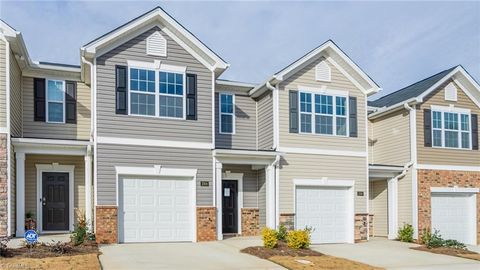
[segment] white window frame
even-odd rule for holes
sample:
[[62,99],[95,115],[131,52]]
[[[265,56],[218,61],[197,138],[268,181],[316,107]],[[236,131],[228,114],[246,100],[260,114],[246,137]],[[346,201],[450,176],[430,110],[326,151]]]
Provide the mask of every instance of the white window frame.
[[[431,105],[431,125],[432,147],[435,148],[447,149],[460,150],[472,150],[472,136],[471,117],[471,113],[469,109],[454,108],[453,106],[446,107],[440,106],[435,106]],[[468,135],[469,148],[462,148],[462,133],[467,133],[467,131],[463,131],[461,125],[461,115],[468,115],[468,121],[469,119],[468,125],[469,129],[468,130]],[[456,131],[458,134],[458,147],[445,147],[445,131]],[[445,113],[454,113],[457,117],[458,129],[454,130],[450,129],[446,129],[445,124]],[[441,136],[442,146],[434,146],[434,130],[441,130]],[[441,128],[434,128],[434,119],[433,115],[435,111],[441,113]]]
[[[182,67],[163,64],[157,63],[148,63],[133,61],[128,61],[127,83],[128,105],[128,115],[134,116],[156,118],[178,120],[186,120],[186,67]],[[160,104],[159,100],[160,96],[165,96],[180,97],[180,95],[160,93],[160,72],[174,73],[178,74],[182,74],[183,79],[182,92],[182,104],[183,108],[182,113],[182,117],[178,117],[160,116]],[[136,91],[130,89],[130,70],[133,69],[140,69],[155,72],[155,92],[153,93],[150,92]],[[155,95],[155,115],[149,115],[135,114],[131,113],[131,93],[150,94]]]
[[[45,105],[46,121],[47,123],[58,124],[65,124],[66,122],[66,99],[65,95],[66,81],[64,80],[49,78],[48,77],[45,81],[45,101],[46,99]],[[60,82],[62,82],[63,88],[62,86],[63,98],[63,102],[53,101],[49,101],[48,90],[48,83],[49,81]],[[59,122],[60,121],[50,121],[49,118],[49,109],[48,111],[49,106],[48,106],[50,102],[55,103],[62,103],[63,105],[63,121]]]
[[[349,111],[348,96],[348,92],[343,91],[331,90],[328,91],[324,90],[316,91],[311,89],[309,90],[298,90],[298,98],[299,118],[298,120],[299,124],[299,134],[310,134],[322,136],[349,137]],[[332,114],[317,113],[315,109],[315,95],[323,95],[332,97]],[[324,134],[316,132],[316,116],[328,116],[332,117],[332,134]],[[300,94],[302,93],[311,95],[312,105],[312,109],[311,113],[305,112],[301,112],[301,106],[300,108],[301,101]],[[302,132],[301,127],[301,114],[312,114],[311,123],[312,125],[311,132]],[[337,116],[340,117],[344,117],[346,120],[346,135],[337,135],[337,125],[336,120]],[[336,110],[336,97],[341,97],[346,99],[345,104],[345,116],[341,115],[337,115]]]
[[[315,105],[314,96],[312,96],[312,93],[304,91],[298,91],[298,103],[297,107],[299,111],[299,121],[298,119],[299,127],[299,133],[304,134],[309,134],[314,133],[315,129],[314,124],[315,126],[315,120],[314,116]],[[311,104],[311,111],[309,112],[302,112],[301,109],[301,96],[302,92],[304,94],[309,94],[310,96]],[[310,115],[311,123],[310,122],[311,127],[311,131],[309,132],[303,132],[302,129],[302,117],[301,119],[302,114],[306,115]]]
[[[235,107],[235,95],[234,93],[226,92],[220,92],[218,97],[218,101],[219,107],[218,105],[219,121],[219,134],[227,134],[234,135],[236,132],[236,127],[235,129],[236,124],[236,120],[235,113],[236,112]],[[221,110],[221,96],[224,95],[231,95],[232,97],[232,113],[223,113]],[[232,132],[222,132],[222,127],[221,116],[223,115],[232,115]]]

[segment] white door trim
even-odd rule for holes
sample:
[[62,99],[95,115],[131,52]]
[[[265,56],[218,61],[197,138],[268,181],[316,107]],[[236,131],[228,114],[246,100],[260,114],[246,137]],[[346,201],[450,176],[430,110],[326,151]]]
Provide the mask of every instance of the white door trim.
[[[69,231],[74,231],[74,171],[75,165],[60,165],[57,163],[53,163],[51,164],[36,164],[37,186],[36,207],[37,205],[37,230],[41,233],[43,233],[43,218],[42,205],[41,200],[43,192],[42,187],[42,177],[44,172],[54,172],[69,173]],[[45,231],[48,233],[53,233],[58,231]]]
[[[230,180],[237,181],[238,192],[237,211],[238,219],[237,234],[241,235],[242,234],[242,230],[241,223],[242,223],[241,210],[243,207],[243,173],[222,173],[222,184],[220,187],[221,190],[223,187],[223,181],[226,180]],[[218,230],[222,230],[222,234],[223,232],[223,220],[221,224],[222,226]],[[221,213],[223,213],[223,206],[221,210],[220,208]]]

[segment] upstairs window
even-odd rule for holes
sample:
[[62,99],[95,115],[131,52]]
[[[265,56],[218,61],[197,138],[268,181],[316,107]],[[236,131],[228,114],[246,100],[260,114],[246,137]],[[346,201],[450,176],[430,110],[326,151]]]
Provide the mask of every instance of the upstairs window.
[[56,123],[65,123],[65,82],[60,80],[47,80],[47,87],[46,96],[47,104],[46,108],[47,122]]
[[131,103],[130,110],[131,114],[140,115],[146,115],[155,116],[155,71],[151,70],[139,69],[132,68],[130,71],[130,87]]
[[433,137],[432,145],[435,147],[469,149],[471,148],[471,138],[470,115],[466,113],[439,111],[432,111],[432,139]]
[[219,116],[220,122],[219,124],[220,128],[220,133],[225,134],[233,134],[235,131],[235,106],[234,95],[232,94],[228,94],[222,93],[219,95],[220,107],[220,118]]
[[160,112],[160,116],[165,117],[179,118],[183,118],[183,100],[184,85],[183,74],[167,72],[160,72],[160,89],[159,94]]

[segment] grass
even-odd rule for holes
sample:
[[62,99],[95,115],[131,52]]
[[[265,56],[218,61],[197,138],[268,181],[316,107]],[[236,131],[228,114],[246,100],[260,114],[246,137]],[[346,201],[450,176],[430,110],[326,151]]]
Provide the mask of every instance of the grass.
[[88,254],[69,256],[49,257],[41,258],[11,257],[13,258],[0,258],[0,269],[10,270],[27,269],[45,269],[54,270],[58,269],[67,270],[84,270],[97,270],[101,269],[97,254],[91,253]]

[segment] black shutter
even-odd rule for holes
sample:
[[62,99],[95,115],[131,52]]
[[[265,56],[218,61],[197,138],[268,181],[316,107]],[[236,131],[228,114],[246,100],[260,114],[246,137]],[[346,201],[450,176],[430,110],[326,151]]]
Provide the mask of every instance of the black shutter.
[[121,66],[117,65],[116,68],[115,74],[116,78],[116,87],[115,85],[116,93],[116,114],[124,114],[124,115],[128,114],[128,109],[127,81],[127,67],[125,66]]
[[298,91],[290,90],[289,93],[289,127],[290,133],[298,133],[299,131],[298,124],[299,120],[299,116],[298,111],[299,111],[298,104]]
[[479,150],[479,145],[478,126],[478,116],[477,114],[473,114],[471,115],[472,137],[472,149],[475,150]]
[[77,86],[76,82],[72,81],[66,81],[66,89],[65,93],[66,107],[66,123],[71,123],[76,124],[77,122],[77,108],[76,104],[77,104],[76,100],[77,96]]
[[40,121],[45,122],[45,106],[46,108],[45,99],[46,98],[45,87],[46,87],[44,78],[34,78],[34,121]]
[[197,120],[197,78],[196,74],[186,74],[186,119],[189,120]]
[[357,98],[355,97],[349,97],[349,137],[358,137],[358,133],[357,112]]
[[431,117],[432,117],[431,114],[432,114],[430,109],[424,109],[424,146],[427,147],[432,147],[432,136]]

